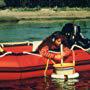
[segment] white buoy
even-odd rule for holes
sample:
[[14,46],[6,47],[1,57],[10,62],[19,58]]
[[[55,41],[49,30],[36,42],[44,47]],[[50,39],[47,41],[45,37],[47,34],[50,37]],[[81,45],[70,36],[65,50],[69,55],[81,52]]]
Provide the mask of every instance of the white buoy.
[[[52,65],[56,68],[55,69],[56,72],[51,75],[52,78],[57,78],[64,79],[68,78],[66,79],[70,79],[73,78],[71,79],[78,78],[79,77],[79,73],[76,73],[75,70],[75,57],[74,59],[75,56],[73,51],[73,57],[74,55],[73,59],[73,63],[65,63],[63,62],[63,58],[61,59],[61,63],[60,64],[56,64]],[[63,53],[63,45],[61,43],[61,56]]]
[[73,78],[78,78],[79,77],[79,73],[76,73],[75,71],[74,64],[72,63],[64,63],[62,64],[56,64],[54,65],[55,69],[56,72],[51,75],[52,78],[59,78],[63,79],[68,78],[68,79]]

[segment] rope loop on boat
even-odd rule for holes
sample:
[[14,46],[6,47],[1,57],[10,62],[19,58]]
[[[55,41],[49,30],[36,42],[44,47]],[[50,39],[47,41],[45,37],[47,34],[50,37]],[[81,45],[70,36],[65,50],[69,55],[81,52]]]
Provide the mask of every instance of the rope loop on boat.
[[78,45],[74,44],[71,48],[72,51],[74,48],[75,47],[82,49],[84,51],[89,51],[90,49],[90,48],[85,49],[82,47]]
[[27,44],[29,46],[31,43],[32,45],[32,42],[26,41],[22,42],[10,42],[0,43],[0,46],[3,47],[6,45],[13,45],[11,46],[16,45],[19,44],[17,45],[22,44]]
[[73,63],[75,66],[75,55],[74,48],[76,47],[82,49],[83,51],[87,51],[90,50],[90,48],[85,49],[82,47],[78,45],[74,44],[71,48],[73,55]]
[[0,56],[0,57],[4,57],[6,55],[12,54],[12,52],[7,52],[1,55]]

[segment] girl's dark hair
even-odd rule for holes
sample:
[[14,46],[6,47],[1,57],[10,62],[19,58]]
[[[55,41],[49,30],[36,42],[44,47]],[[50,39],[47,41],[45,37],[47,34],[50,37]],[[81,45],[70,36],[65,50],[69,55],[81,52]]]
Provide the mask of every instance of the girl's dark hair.
[[[55,40],[60,38],[62,42],[60,42],[66,46],[67,45],[66,41],[67,41],[65,37],[64,37],[60,31],[55,31],[55,32],[50,35],[50,36],[43,40],[43,41],[39,46],[36,51],[38,51],[39,53],[40,48],[41,50],[43,46],[44,47],[46,45],[50,46],[48,47],[51,48],[51,47],[54,43]],[[53,40],[54,40],[54,41],[53,42]]]

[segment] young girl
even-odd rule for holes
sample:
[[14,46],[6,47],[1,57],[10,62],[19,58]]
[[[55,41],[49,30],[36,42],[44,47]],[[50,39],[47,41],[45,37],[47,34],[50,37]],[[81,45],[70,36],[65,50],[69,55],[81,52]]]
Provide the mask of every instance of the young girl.
[[[43,41],[38,47],[36,51],[38,53],[44,57],[46,58],[56,60],[54,61],[61,60],[61,58],[65,57],[69,55],[70,55],[71,51],[67,46],[66,39],[61,33],[60,31],[58,34],[58,31],[54,33],[48,37],[44,40]],[[61,56],[60,49],[60,45],[63,44],[63,53]],[[60,51],[57,53],[51,53],[50,50],[53,51]]]

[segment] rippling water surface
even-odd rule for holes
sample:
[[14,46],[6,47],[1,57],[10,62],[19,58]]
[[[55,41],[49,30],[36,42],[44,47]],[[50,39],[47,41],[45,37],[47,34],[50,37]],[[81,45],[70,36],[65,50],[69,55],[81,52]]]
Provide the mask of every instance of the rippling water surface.
[[65,81],[58,79],[53,79],[48,76],[47,78],[43,77],[39,78],[28,79],[24,80],[10,81],[0,81],[0,90],[90,90],[90,72],[82,72],[84,73],[80,73],[80,75],[79,79],[72,79]]
[[[62,20],[58,22],[47,23],[49,22],[45,23],[47,22],[43,23],[45,22],[40,22],[36,23],[38,22],[30,23],[22,23],[16,24],[18,23],[14,24],[16,23],[4,23],[2,24],[1,22],[0,27],[0,41],[3,42],[7,42],[22,41],[26,41],[41,40],[45,38],[45,37],[49,35],[53,32],[59,30],[61,30],[64,24],[68,22],[73,22],[71,21],[73,20]],[[73,23],[74,22],[79,25],[81,26],[81,31],[86,37],[90,38],[90,20],[74,20]]]
[[[9,81],[0,81],[0,90],[90,90],[90,71],[85,71],[87,72],[81,72],[80,75],[79,79],[75,79],[66,81],[63,81],[59,79],[53,79],[49,77],[45,78],[44,77],[29,79],[25,80]],[[11,42],[20,41],[18,42],[25,41],[30,41],[41,40],[45,38],[45,37],[49,35],[53,32],[59,30],[61,30],[64,24],[68,22],[72,22],[72,20],[64,20],[66,21],[62,20],[64,21],[49,23],[39,23],[33,22],[35,23],[18,23],[20,24],[14,23],[1,23],[0,26],[0,41],[3,42]],[[84,35],[85,37],[90,38],[90,20],[73,20],[75,23],[81,26],[81,31]]]

